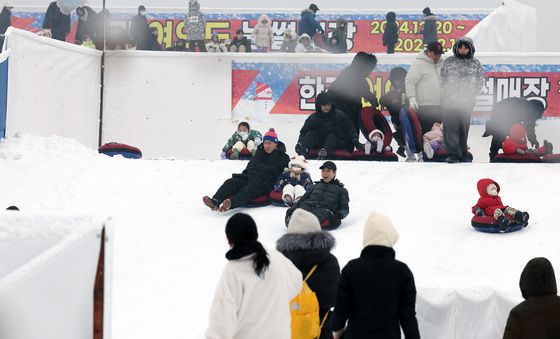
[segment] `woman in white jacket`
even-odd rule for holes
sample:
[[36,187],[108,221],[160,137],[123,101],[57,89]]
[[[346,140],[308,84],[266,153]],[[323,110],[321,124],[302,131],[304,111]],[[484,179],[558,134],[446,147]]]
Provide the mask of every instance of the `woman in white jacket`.
[[206,333],[206,339],[245,339],[249,338],[290,339],[290,301],[300,292],[302,285],[302,274],[290,261],[274,249],[265,249],[257,239],[258,235],[256,224],[250,216],[241,212],[232,216],[228,221],[226,227],[226,235],[231,247],[225,256],[229,261],[226,265],[216,290],[210,313],[209,326]]

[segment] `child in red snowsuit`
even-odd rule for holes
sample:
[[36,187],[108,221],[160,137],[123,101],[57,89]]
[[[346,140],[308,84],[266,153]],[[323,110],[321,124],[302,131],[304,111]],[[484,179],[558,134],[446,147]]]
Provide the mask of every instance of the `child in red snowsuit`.
[[512,216],[515,221],[524,226],[528,225],[529,214],[527,212],[523,212],[509,206],[505,206],[502,202],[499,196],[500,186],[492,179],[485,178],[478,181],[477,187],[480,197],[475,206],[472,207],[472,213],[476,215],[485,215],[494,217],[498,226],[502,232],[506,230],[510,223],[505,214]]
[[518,155],[532,154],[538,156],[543,156],[547,154],[552,154],[553,147],[551,143],[544,139],[544,146],[540,147],[536,149],[529,149],[527,145],[526,129],[524,125],[520,124],[514,124],[511,129],[509,135],[502,144],[503,153],[509,155],[520,154]]

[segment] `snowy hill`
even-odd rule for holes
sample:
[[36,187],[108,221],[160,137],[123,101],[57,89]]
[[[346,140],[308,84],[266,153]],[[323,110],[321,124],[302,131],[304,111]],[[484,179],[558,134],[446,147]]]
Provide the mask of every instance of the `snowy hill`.
[[[560,272],[560,248],[556,242],[560,235],[555,205],[560,199],[559,166],[552,164],[456,164],[346,162],[338,161],[338,177],[350,191],[350,215],[334,233],[338,244],[334,252],[342,265],[360,254],[363,223],[369,211],[376,210],[389,216],[402,236],[395,248],[398,259],[407,263],[413,272],[419,292],[417,310],[421,333],[426,338],[496,338],[501,336],[510,307],[521,300],[518,283],[521,270],[529,259],[539,256],[547,256]],[[46,138],[23,135],[0,143],[0,209],[13,205],[18,205],[23,212],[60,212],[83,213],[114,217],[116,242],[114,246],[113,338],[201,338],[206,327],[208,312],[215,286],[221,273],[228,247],[224,232],[226,220],[233,213],[217,214],[207,209],[200,200],[204,194],[212,195],[223,181],[246,166],[244,161],[162,161],[130,160],[103,156],[70,140],[56,137]],[[477,233],[470,226],[470,207],[477,201],[476,181],[488,176],[500,183],[502,201],[531,213],[530,227],[520,232],[502,235]],[[283,223],[285,208],[265,207],[254,209],[241,209],[255,217],[262,242],[270,248],[285,231]],[[310,171],[314,180],[319,178],[319,162],[311,161]]]

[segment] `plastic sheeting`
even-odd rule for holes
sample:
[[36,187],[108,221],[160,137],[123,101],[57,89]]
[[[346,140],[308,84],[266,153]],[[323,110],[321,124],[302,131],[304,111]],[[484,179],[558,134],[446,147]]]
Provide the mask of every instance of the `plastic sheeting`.
[[467,35],[473,39],[477,52],[535,52],[537,49],[537,12],[534,8],[522,4],[513,0],[504,0],[503,5],[498,8],[476,25]]

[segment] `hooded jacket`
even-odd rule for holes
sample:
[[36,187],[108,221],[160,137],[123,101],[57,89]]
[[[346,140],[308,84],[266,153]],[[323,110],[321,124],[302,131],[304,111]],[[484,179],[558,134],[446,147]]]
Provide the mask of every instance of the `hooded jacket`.
[[335,216],[335,219],[340,220],[345,218],[349,213],[349,196],[348,192],[342,183],[337,178],[327,183],[322,180],[315,183],[287,212],[287,216],[289,216],[299,207],[311,212],[315,209],[319,209],[329,211],[329,216]]
[[[467,37],[459,39],[453,47],[453,56],[446,59],[441,70],[442,94],[442,105],[445,110],[458,110],[471,113],[476,103],[476,97],[480,92],[485,80],[483,68],[479,60],[474,58],[475,48],[471,39]],[[469,55],[465,56],[461,56],[458,51],[458,46],[465,44],[471,49]]]
[[443,128],[441,123],[434,123],[430,131],[429,131],[424,134],[424,138],[428,140],[428,142],[435,141],[439,143],[443,143],[444,142],[443,137]]
[[299,36],[289,28],[287,28],[284,32],[283,38],[283,42],[280,48],[280,51],[283,52],[294,53],[297,44],[299,39]]
[[84,42],[86,34],[93,40],[95,40],[97,14],[91,7],[87,6],[82,6],[86,14],[82,17],[78,17],[77,24],[75,39],[80,42]]
[[71,26],[71,19],[69,15],[62,13],[56,1],[50,3],[45,15],[42,27],[44,29],[51,29],[52,34],[52,38],[57,40],[64,41],[66,36],[70,32]]
[[393,46],[397,44],[399,35],[399,28],[396,22],[396,12],[389,12],[386,16],[387,23],[384,31],[382,40],[384,46]]
[[[273,36],[272,23],[271,18],[264,14],[259,17],[256,25],[253,29],[252,36],[253,41],[254,39],[256,47],[265,47],[270,48],[272,44]],[[267,20],[265,24],[262,23],[263,20]]]
[[486,190],[488,186],[492,183],[496,185],[498,194],[500,191],[500,187],[498,183],[491,179],[484,178],[478,181],[477,185],[477,189],[479,193],[480,197],[477,202],[472,208],[472,213],[476,215],[476,210],[479,208],[483,210],[485,215],[489,216],[493,216],[495,209],[502,209],[507,208],[503,204],[499,195],[493,196],[489,195]]
[[347,53],[348,49],[347,42],[347,35],[348,23],[345,19],[339,18],[337,21],[337,25],[335,29],[332,34],[332,36],[336,37],[337,41],[338,51],[339,49],[341,53]]
[[208,52],[212,53],[216,53],[227,52],[227,48],[219,39],[219,37],[217,33],[212,34],[211,42],[206,44],[206,48]]
[[[298,39],[298,42],[295,48],[295,53],[314,53],[318,52],[318,48],[315,46],[313,41],[307,33],[303,33]],[[303,43],[300,41],[305,38],[306,38],[310,41],[309,45],[305,46],[304,47]]]
[[323,28],[320,25],[315,18],[315,14],[312,10],[307,8],[301,12],[301,17],[298,28],[298,33],[300,36],[304,34],[308,34],[311,38],[315,35],[317,31],[324,32]]
[[200,10],[200,5],[198,0],[189,0],[189,12],[186,14],[184,22],[187,36],[186,41],[206,40],[205,39],[206,19],[204,14]]
[[521,275],[519,284],[524,301],[512,309],[508,318],[503,339],[553,339],[560,338],[560,298],[557,294],[557,288],[554,271],[551,263],[545,258],[534,258],[528,262]]
[[517,154],[517,149],[528,150],[526,134],[526,128],[521,124],[514,124],[511,129],[509,135],[504,141],[502,145],[503,153],[509,155]]
[[419,53],[416,59],[412,64],[405,78],[405,85],[408,98],[415,97],[419,106],[432,105],[437,106],[441,106],[441,89],[440,76],[442,67],[444,63],[443,59],[441,57],[436,64],[424,51]]

